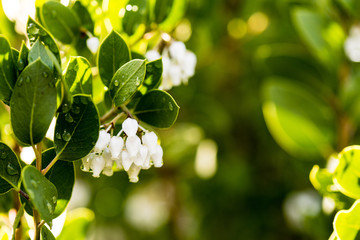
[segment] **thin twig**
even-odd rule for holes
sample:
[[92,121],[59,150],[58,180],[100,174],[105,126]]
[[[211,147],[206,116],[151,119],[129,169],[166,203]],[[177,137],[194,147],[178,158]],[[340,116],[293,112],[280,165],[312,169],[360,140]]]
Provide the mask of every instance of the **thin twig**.
[[60,153],[55,156],[55,157],[46,168],[41,171],[43,175],[47,175],[46,174],[57,161],[59,158],[62,152],[62,150]]
[[120,107],[123,111],[124,112],[129,116],[127,117],[134,118],[129,109],[124,105],[120,105]]
[[109,119],[114,115],[117,113],[118,109],[117,108],[113,108],[106,113],[100,118],[100,122],[102,123]]
[[19,190],[19,194],[23,196],[26,200],[29,200],[29,195],[20,189]]
[[32,145],[32,147],[35,153],[36,159],[36,167],[40,172],[42,167],[42,165],[41,167],[42,159],[41,151],[42,147],[41,142],[40,143],[35,146],[36,145]]

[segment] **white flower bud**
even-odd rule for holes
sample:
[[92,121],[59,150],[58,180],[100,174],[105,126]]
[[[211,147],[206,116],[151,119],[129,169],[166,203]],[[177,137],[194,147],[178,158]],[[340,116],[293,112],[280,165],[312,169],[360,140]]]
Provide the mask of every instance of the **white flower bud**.
[[135,136],[129,136],[126,141],[126,148],[131,158],[132,157],[136,157],[137,154],[140,148],[141,144],[140,138],[138,136],[134,135]]
[[142,140],[143,144],[147,146],[149,150],[150,154],[151,154],[155,153],[156,149],[157,142],[158,138],[156,134],[153,132],[147,132],[149,133],[145,133],[142,137]]
[[109,177],[113,175],[113,169],[108,167],[105,167],[102,172],[104,175],[109,176]]
[[138,179],[138,175],[141,169],[141,167],[137,166],[134,164],[132,164],[129,170],[130,171],[127,171],[129,177],[129,181],[134,183],[138,182],[139,178]]
[[125,132],[128,137],[131,136],[135,136],[137,132],[138,128],[138,123],[135,119],[129,118],[128,118],[123,122],[122,127],[123,131]]
[[99,137],[95,145],[94,150],[95,153],[100,153],[106,148],[110,141],[110,134],[105,131],[107,130],[101,130],[99,133]]
[[111,151],[111,155],[113,159],[114,160],[115,160],[120,157],[119,156],[122,150],[124,145],[124,141],[123,138],[117,136],[113,136],[110,141],[109,147],[110,153]]
[[144,163],[148,155],[148,147],[144,145],[141,145],[139,151],[135,160],[134,159],[134,164],[138,166],[142,166]]
[[147,52],[146,52],[145,56],[148,61],[153,61],[158,59],[162,57],[161,56],[159,52],[155,50],[151,50]]
[[185,55],[184,60],[182,63],[182,68],[185,76],[183,77],[186,79],[185,83],[187,83],[188,78],[193,76],[195,72],[195,69],[197,60],[196,55],[192,52],[187,50]]
[[92,159],[91,164],[91,168],[93,172],[93,177],[94,177],[98,178],[100,175],[105,166],[105,162],[102,156],[97,155]]
[[86,44],[89,50],[94,54],[97,52],[99,45],[99,39],[96,37],[91,37],[87,39]]
[[156,151],[155,153],[151,155],[152,161],[153,159],[154,166],[158,168],[162,166],[163,164],[163,159],[162,161],[163,155],[163,151],[161,146],[159,145],[156,146]]
[[128,171],[130,167],[131,166],[133,161],[132,160],[130,157],[129,152],[128,154],[127,150],[123,150],[125,151],[122,151],[121,156],[122,161],[122,165],[125,171]]
[[185,55],[186,49],[186,47],[184,43],[180,41],[174,41],[169,47],[169,51],[171,58],[172,58],[178,61],[182,61]]

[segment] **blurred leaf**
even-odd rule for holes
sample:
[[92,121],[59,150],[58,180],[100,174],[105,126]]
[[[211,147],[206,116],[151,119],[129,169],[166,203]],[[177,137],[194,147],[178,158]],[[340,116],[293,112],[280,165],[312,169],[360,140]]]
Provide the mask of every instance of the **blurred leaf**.
[[46,221],[47,223],[51,222],[54,217],[54,211],[56,206],[57,196],[57,191],[54,185],[48,180],[32,165],[28,165],[23,169],[22,173],[22,177],[25,189],[29,196],[30,200],[34,206],[39,212],[42,219]]
[[315,189],[321,193],[321,194],[325,194],[329,192],[331,186],[334,184],[333,179],[333,174],[331,173],[326,169],[320,169],[318,165],[314,165],[310,173],[310,180]]
[[39,143],[44,137],[55,113],[56,109],[56,90],[52,73],[48,67],[39,59],[28,65],[21,74],[14,89],[13,97],[11,99],[11,123],[14,133],[18,140],[26,144],[30,144],[30,145]]
[[334,181],[338,187],[341,192],[346,195],[355,199],[360,199],[360,163],[359,159],[360,155],[360,146],[353,145],[355,146],[350,146],[345,148],[339,155],[339,163],[335,171],[334,176]]
[[335,2],[339,2],[345,9],[349,14],[358,18],[360,17],[360,15],[358,11],[356,10],[360,8],[360,1],[356,0],[338,0]]
[[17,229],[20,223],[21,218],[24,214],[24,210],[25,204],[22,204],[18,210],[13,224],[13,231],[12,240],[15,240],[16,229]]
[[176,120],[179,112],[179,107],[175,101],[171,96],[171,95],[163,91],[159,90],[150,91],[142,97],[136,106],[134,110],[134,114],[142,121],[151,125],[158,128],[167,128],[171,126]]
[[72,7],[72,10],[76,13],[79,18],[81,22],[81,26],[82,26],[90,32],[93,33],[94,29],[94,23],[89,12],[87,8],[83,6],[83,5],[80,1],[76,1]]
[[59,65],[61,65],[61,61],[60,56],[59,49],[53,38],[44,27],[43,27],[38,23],[31,18],[29,16],[27,24],[27,32],[31,46],[35,43],[37,39],[40,39],[45,45],[49,47],[49,48],[55,56],[57,60]]
[[0,72],[1,70],[0,79],[0,100],[4,101],[5,103],[9,103],[14,87],[16,80],[16,69],[14,64],[12,51],[10,45],[6,37],[0,35]]
[[99,116],[96,108],[90,97],[85,95],[75,95],[72,106],[70,111],[66,113],[60,113],[56,121],[54,141],[55,147],[57,154],[61,154],[60,159],[68,161],[73,161],[78,160],[87,155],[95,145],[98,138],[99,128]]
[[128,47],[126,43],[118,33],[113,30],[105,39],[101,44],[99,50],[98,64],[99,70],[99,74],[104,85],[108,87],[115,73],[119,68],[130,60],[130,52]]
[[135,52],[131,52],[131,58],[134,59],[140,59],[144,60],[145,58],[145,56],[139,53]]
[[31,63],[39,59],[50,69],[53,70],[54,66],[54,64],[52,59],[50,56],[51,52],[41,43],[39,39],[38,38],[30,50],[28,56],[28,62]]
[[55,240],[55,238],[50,230],[45,226],[45,225],[41,227],[41,240]]
[[119,70],[117,70],[111,81],[109,88],[110,92],[110,96],[112,97],[114,105],[119,106],[123,104],[134,95],[138,88],[142,83],[144,79],[146,70],[145,65],[145,61],[143,60],[135,59],[121,66]]
[[167,17],[159,26],[160,29],[166,32],[169,32],[175,28],[178,23],[184,15],[186,10],[187,5],[187,1],[181,0],[174,0],[171,10]]
[[357,200],[349,210],[342,210],[337,213],[334,219],[334,224],[333,222],[334,229],[336,234],[339,239],[349,240],[358,239],[358,235],[360,228],[360,217],[359,219],[360,211],[360,200]]
[[146,13],[146,0],[130,0],[126,6],[125,10],[125,14],[123,19],[122,21],[122,25],[125,32],[129,35],[131,35],[135,33],[140,24],[144,21],[144,17]]
[[65,78],[68,87],[71,94],[87,94],[92,95],[92,74],[90,65],[86,58],[80,57],[70,57],[70,60],[66,71]]
[[327,157],[333,152],[333,148],[335,123],[333,112],[325,102],[303,86],[293,81],[277,78],[271,78],[266,81],[262,88],[263,97],[264,101],[263,106],[263,112],[266,123],[272,135],[279,145],[287,151],[297,157],[302,157],[313,158],[322,156]]
[[1,142],[0,143],[0,194],[8,192],[11,188],[19,189],[18,188],[18,182],[20,178],[21,168],[20,163],[17,157],[11,148],[6,145],[5,143]]
[[172,8],[172,6],[174,2],[174,0],[156,0],[155,7],[155,21],[156,23],[160,23],[166,19],[166,18],[170,12]]
[[76,40],[80,34],[80,20],[74,11],[58,2],[53,1],[49,1],[44,3],[40,10],[41,19],[45,26],[55,38],[66,44],[70,44]]
[[60,240],[66,240],[70,239],[75,240],[83,240],[87,239],[87,233],[90,225],[93,221],[95,216],[94,215],[94,214],[91,210],[83,208],[79,208],[71,211],[72,212],[68,212],[64,227],[61,233],[57,239]]

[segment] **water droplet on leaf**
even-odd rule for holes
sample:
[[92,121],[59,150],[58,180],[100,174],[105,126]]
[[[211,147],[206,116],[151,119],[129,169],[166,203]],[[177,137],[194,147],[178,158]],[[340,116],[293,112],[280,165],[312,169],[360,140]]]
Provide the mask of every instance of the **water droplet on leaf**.
[[45,79],[46,78],[48,77],[48,73],[47,72],[43,72],[42,75]]
[[66,103],[65,102],[62,106],[62,112],[65,113],[69,111],[70,110],[70,106]]
[[114,84],[116,87],[119,86],[119,82],[120,81],[116,80],[115,79]]
[[80,112],[80,107],[77,106],[72,108],[72,112],[75,114],[79,114]]
[[24,67],[24,62],[21,58],[17,63],[17,66],[19,70],[22,70]]
[[6,170],[8,174],[12,176],[20,174],[19,173],[19,172],[17,168],[10,163],[8,163]]
[[21,87],[23,83],[23,78],[21,78],[23,77],[19,78],[17,82],[17,86]]
[[58,131],[55,135],[55,138],[60,139],[61,139],[61,135]]
[[67,142],[70,141],[71,137],[71,134],[65,130],[64,131],[62,135],[62,139]]
[[50,214],[53,214],[54,210],[53,207],[50,202],[49,202],[45,200],[44,201],[47,207]]
[[88,99],[85,97],[81,97],[80,99],[81,101],[84,105],[88,104]]
[[26,76],[25,81],[26,83],[30,83],[31,81],[31,80],[30,76]]
[[36,187],[37,189],[38,185],[37,181],[33,180],[35,179],[31,179],[30,181],[31,185],[33,185],[35,189]]
[[70,113],[66,113],[65,116],[65,120],[70,123],[74,122],[74,121]]
[[7,153],[6,152],[2,152],[0,156],[2,160],[3,159],[6,159],[7,155]]
[[57,199],[54,195],[52,198],[54,205],[55,203],[56,205]]
[[171,102],[169,102],[169,107],[170,111],[173,111],[173,106]]

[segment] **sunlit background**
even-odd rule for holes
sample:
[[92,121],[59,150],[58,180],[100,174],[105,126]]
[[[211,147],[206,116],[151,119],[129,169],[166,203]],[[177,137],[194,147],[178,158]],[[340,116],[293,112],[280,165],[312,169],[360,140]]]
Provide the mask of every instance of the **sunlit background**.
[[[67,218],[83,217],[92,223],[88,226],[88,239],[106,239],[110,240],[131,239],[266,239],[327,239],[332,231],[331,199],[325,203],[308,181],[313,162],[295,159],[282,150],[275,142],[267,129],[262,112],[262,103],[260,88],[264,77],[271,72],[278,71],[265,64],[269,56],[280,55],[287,51],[304,51],[305,59],[307,57],[289,16],[289,8],[298,1],[286,0],[270,1],[266,0],[250,1],[228,0],[198,0],[189,2],[186,16],[175,29],[173,34],[176,39],[184,42],[197,56],[198,61],[195,76],[190,79],[187,86],[174,87],[170,92],[181,107],[178,121],[171,129],[158,131],[164,151],[164,167],[141,172],[139,183],[129,183],[127,175],[122,172],[115,173],[112,177],[91,178],[90,174],[79,171],[81,163],[77,162],[77,176],[72,198],[67,211]],[[19,48],[24,32],[28,14],[34,18],[35,13],[34,0],[2,0],[2,10],[0,14],[0,32],[8,37],[13,47]],[[1,119],[2,134],[6,136],[12,131],[8,120],[3,113]],[[0,210],[5,212],[12,207],[7,202],[12,192],[0,197]],[[90,1],[96,13],[100,14],[108,7],[105,2]],[[21,156],[22,160],[29,162],[34,158],[32,150],[25,148]],[[58,224],[54,223],[54,232],[64,224],[65,216],[59,216]],[[329,215],[323,212],[324,205],[330,208]],[[105,25],[111,28],[109,20]],[[68,1],[60,1],[66,5]]]

